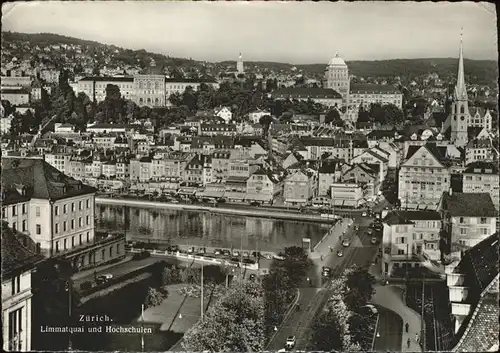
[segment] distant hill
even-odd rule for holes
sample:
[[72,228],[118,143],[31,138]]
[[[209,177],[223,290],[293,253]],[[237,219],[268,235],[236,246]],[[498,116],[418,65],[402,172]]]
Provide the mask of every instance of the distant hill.
[[[351,74],[360,77],[371,77],[375,78],[399,76],[406,81],[419,76],[431,73],[437,73],[443,80],[452,79],[456,76],[457,68],[457,58],[432,58],[430,59],[403,59],[368,61],[351,61],[347,62]],[[44,46],[58,44],[70,44],[102,49],[109,51],[118,51],[115,58],[129,64],[137,63],[146,64],[148,58],[153,58],[159,66],[163,65],[189,67],[190,65],[199,66],[204,62],[185,58],[174,58],[166,55],[148,52],[144,50],[133,50],[121,48],[113,45],[108,45],[93,41],[86,40],[49,33],[30,34],[11,32],[2,32],[2,41],[7,43],[18,42],[29,42],[31,46]],[[491,60],[476,60],[464,59],[466,81],[478,84],[496,86],[498,75],[498,62]],[[269,62],[261,61],[259,62],[245,62],[246,67],[257,67],[262,70],[266,70],[289,72],[291,68],[295,66],[298,70],[306,74],[317,75],[323,74],[327,63],[295,65],[287,63]],[[213,63],[222,67],[235,65],[235,60]]]

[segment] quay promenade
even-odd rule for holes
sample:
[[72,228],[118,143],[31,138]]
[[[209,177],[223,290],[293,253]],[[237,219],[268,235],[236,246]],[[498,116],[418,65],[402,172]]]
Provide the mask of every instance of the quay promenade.
[[108,205],[151,208],[164,208],[205,212],[245,216],[254,217],[301,221],[327,223],[333,223],[335,220],[331,214],[329,218],[322,215],[305,214],[295,211],[276,210],[268,208],[260,210],[259,208],[254,206],[242,207],[240,206],[236,208],[229,204],[220,204],[216,207],[199,204],[194,204],[174,203],[142,200],[120,199],[116,199],[96,197],[95,201],[97,205]]

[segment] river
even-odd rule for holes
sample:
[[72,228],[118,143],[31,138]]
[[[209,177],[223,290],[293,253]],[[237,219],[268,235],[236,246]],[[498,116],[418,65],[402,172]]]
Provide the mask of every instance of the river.
[[98,231],[124,231],[129,241],[146,241],[200,247],[205,246],[209,247],[254,249],[278,252],[289,246],[301,246],[302,238],[310,238],[312,247],[318,243],[328,229],[330,225],[310,222],[289,221],[254,217],[236,216],[196,211],[157,208],[102,205],[96,205],[96,227]]

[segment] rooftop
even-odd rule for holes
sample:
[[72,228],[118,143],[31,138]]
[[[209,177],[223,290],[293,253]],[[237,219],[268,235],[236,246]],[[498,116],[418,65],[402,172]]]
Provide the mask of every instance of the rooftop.
[[76,180],[64,174],[41,159],[29,158],[12,158],[4,157],[2,160],[2,174],[1,178],[2,182],[3,204],[10,204],[16,202],[21,198],[32,198],[54,200],[88,194],[95,193],[95,189]]
[[402,94],[397,88],[389,85],[367,84],[351,84],[350,87],[350,92],[351,94],[355,93],[362,94],[360,93],[375,94]]
[[494,205],[489,193],[452,193],[452,194],[445,192],[442,198],[442,208],[451,214],[451,216],[478,217],[497,217],[497,213]]
[[283,88],[279,89],[272,93],[273,97],[301,98],[320,98],[341,99],[342,97],[339,93],[332,89],[320,88],[296,87],[290,87],[288,88]]

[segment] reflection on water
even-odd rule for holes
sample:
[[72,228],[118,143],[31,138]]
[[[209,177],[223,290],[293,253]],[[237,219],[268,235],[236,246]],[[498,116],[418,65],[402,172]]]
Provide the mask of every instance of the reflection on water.
[[321,239],[328,227],[323,224],[238,216],[232,216],[214,213],[169,209],[141,208],[137,207],[98,205],[96,209],[97,217],[96,229],[102,231],[125,231],[127,235],[127,240],[158,242],[192,246],[237,247],[241,246],[245,249],[255,249],[271,251],[281,251],[285,246],[300,245],[302,238],[310,238],[313,246]]

